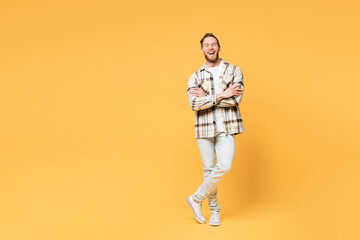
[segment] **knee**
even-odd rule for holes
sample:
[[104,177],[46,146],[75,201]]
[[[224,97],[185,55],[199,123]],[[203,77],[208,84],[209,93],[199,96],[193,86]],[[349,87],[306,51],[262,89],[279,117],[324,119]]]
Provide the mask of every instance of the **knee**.
[[203,170],[205,171],[209,171],[209,172],[213,171],[216,166],[215,164],[210,164],[208,165],[203,165]]
[[230,172],[231,168],[231,166],[218,166],[218,168],[226,174],[226,173]]

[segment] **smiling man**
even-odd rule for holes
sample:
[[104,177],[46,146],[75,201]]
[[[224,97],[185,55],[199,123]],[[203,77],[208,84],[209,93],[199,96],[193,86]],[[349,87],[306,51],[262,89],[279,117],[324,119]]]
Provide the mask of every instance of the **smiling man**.
[[215,226],[220,225],[220,207],[217,202],[217,185],[231,169],[235,151],[235,141],[234,136],[245,131],[239,108],[243,93],[244,86],[243,81],[243,75],[240,68],[227,62],[219,57],[219,53],[221,49],[218,39],[211,33],[206,33],[200,41],[201,45],[201,51],[204,55],[206,61],[199,70],[195,71],[190,77],[187,84],[187,92],[190,105],[195,114],[195,136],[200,151],[201,159],[203,166],[203,183],[198,187],[197,191],[186,199],[191,208],[196,219],[200,223],[206,222],[201,210],[203,201],[208,198],[211,215],[209,224]]

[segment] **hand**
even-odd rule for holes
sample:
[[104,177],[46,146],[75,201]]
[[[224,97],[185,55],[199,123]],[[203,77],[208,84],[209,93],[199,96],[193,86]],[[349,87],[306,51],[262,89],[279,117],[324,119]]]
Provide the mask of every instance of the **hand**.
[[243,92],[244,91],[239,88],[240,87],[240,83],[236,83],[232,85],[225,90],[221,95],[223,98],[229,98],[233,96],[237,96],[243,93]]
[[192,88],[190,91],[191,95],[197,97],[202,97],[206,96],[206,94],[202,88]]

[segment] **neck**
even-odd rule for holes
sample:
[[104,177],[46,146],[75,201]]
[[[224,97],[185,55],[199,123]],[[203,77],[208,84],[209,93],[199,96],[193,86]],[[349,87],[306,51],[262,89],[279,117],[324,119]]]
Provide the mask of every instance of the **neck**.
[[212,62],[206,61],[206,65],[209,67],[215,67],[219,65],[221,61],[221,60],[219,57],[216,62]]

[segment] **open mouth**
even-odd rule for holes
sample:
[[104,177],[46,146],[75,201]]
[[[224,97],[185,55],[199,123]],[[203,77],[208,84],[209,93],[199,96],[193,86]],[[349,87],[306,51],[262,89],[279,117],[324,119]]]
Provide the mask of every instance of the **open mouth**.
[[214,55],[216,53],[214,52],[208,52],[209,55]]

